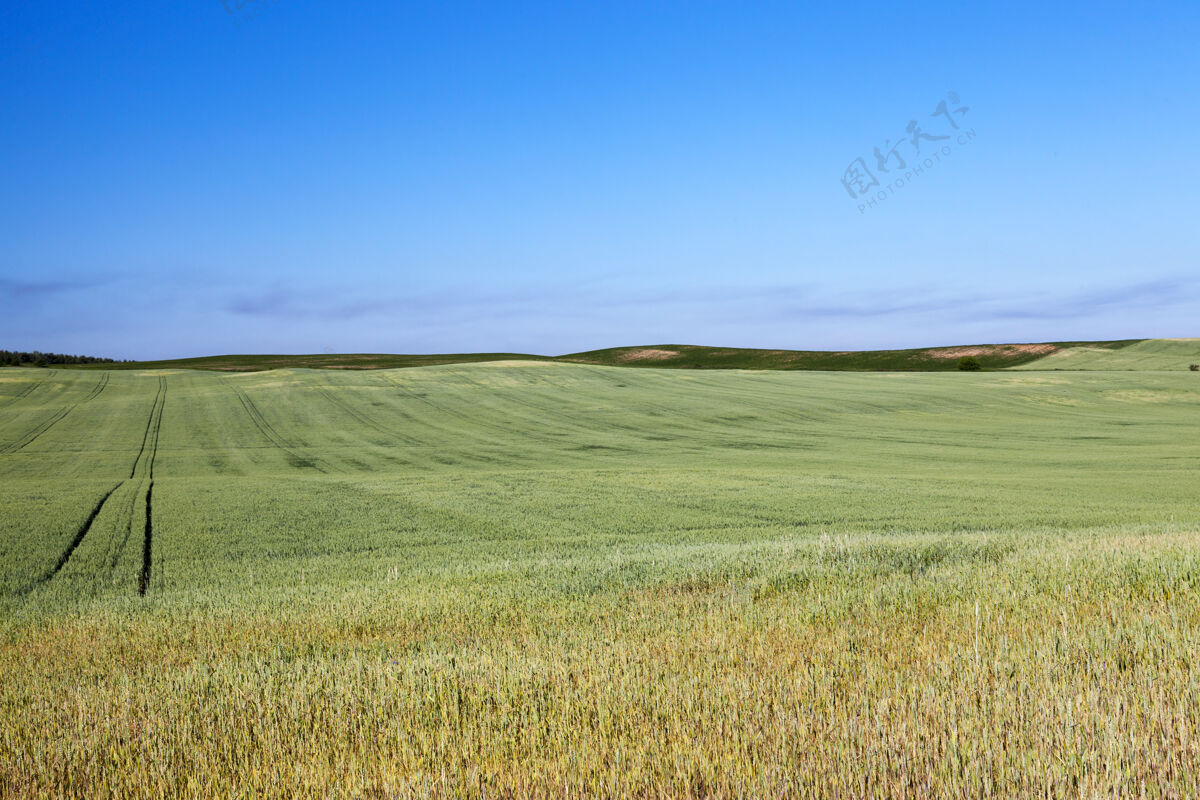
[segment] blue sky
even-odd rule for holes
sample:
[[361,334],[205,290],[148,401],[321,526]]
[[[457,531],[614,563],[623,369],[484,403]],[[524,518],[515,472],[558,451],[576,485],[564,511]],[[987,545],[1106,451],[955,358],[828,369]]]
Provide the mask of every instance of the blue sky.
[[[0,18],[0,347],[152,358],[238,352],[565,352],[629,344],[684,343],[812,349],[848,349],[984,342],[1200,335],[1200,225],[1196,224],[1200,105],[1200,5],[1190,3],[840,4],[664,2],[504,4],[333,2],[318,0],[198,0],[187,3],[8,3]],[[937,152],[935,165],[893,189],[872,151],[897,144],[909,168]],[[861,212],[841,180],[859,157],[887,196]],[[952,91],[966,114],[933,115]],[[909,120],[937,139],[909,140]]]

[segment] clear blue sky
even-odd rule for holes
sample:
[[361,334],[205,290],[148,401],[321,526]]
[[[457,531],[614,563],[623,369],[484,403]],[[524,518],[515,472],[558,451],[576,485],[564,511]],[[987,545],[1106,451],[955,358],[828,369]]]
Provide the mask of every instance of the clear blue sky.
[[[978,342],[1200,335],[1200,201],[1200,3],[821,4],[705,2],[424,4],[313,0],[197,0],[185,3],[13,2],[0,6],[0,347],[148,358],[239,352],[565,352],[626,344],[685,343],[792,348],[847,349]],[[921,162],[906,130],[910,120],[938,141],[917,137],[923,159],[945,145],[951,152],[861,213],[842,182],[846,167],[859,157],[876,177],[902,176],[890,148],[911,167]],[[879,172],[874,148],[889,156],[890,173]],[[949,118],[933,113],[952,91]]]

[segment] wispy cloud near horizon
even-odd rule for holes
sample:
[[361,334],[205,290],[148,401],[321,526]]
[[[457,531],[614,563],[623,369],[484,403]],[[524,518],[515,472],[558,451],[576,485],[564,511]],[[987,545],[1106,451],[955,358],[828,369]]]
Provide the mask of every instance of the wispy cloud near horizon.
[[36,298],[51,297],[93,289],[108,283],[108,279],[93,276],[86,279],[63,279],[47,281],[24,281],[0,277],[0,297],[6,296],[24,298]]
[[1093,317],[1113,308],[1154,310],[1195,303],[1200,297],[1200,282],[1193,278],[1171,277],[1056,295],[1047,294],[1010,298],[986,305],[980,311],[989,318],[1018,320],[1033,319],[1049,320]]
[[[381,291],[369,299],[356,290],[331,286],[306,288],[273,286],[231,295],[223,305],[230,316],[284,330],[317,323],[342,336],[363,326],[392,333],[399,340],[437,342],[443,336],[446,344],[432,350],[461,350],[465,341],[479,350],[514,350],[519,342],[537,341],[541,347],[524,350],[546,354],[624,344],[677,342],[807,349],[819,345],[832,349],[873,348],[967,343],[968,332],[979,330],[1009,330],[1007,341],[1074,339],[1076,335],[1020,336],[1020,330],[1035,333],[1051,329],[1030,322],[1092,325],[1097,333],[1087,338],[1113,338],[1104,320],[1116,311],[1160,311],[1190,307],[1200,295],[1196,279],[1170,276],[1087,289],[1051,288],[1033,291],[1019,287],[996,293],[919,285],[848,292],[812,283],[749,287],[632,288],[549,286],[500,290],[460,288],[453,291],[399,293]],[[927,330],[962,331],[935,342],[927,335],[916,345],[912,334],[888,336],[887,331]],[[567,328],[558,348],[550,337]],[[797,336],[809,336],[820,341],[796,342]],[[1144,331],[1149,335],[1174,331]],[[822,331],[818,337],[804,331]]]
[[1016,289],[1003,293],[938,289],[923,285],[877,290],[847,292],[811,283],[750,287],[732,285],[706,288],[633,290],[584,288],[565,286],[503,291],[460,289],[452,291],[399,293],[381,291],[369,300],[361,292],[332,286],[307,288],[271,287],[234,295],[224,306],[229,313],[254,317],[345,320],[402,313],[443,313],[464,310],[523,308],[558,314],[558,310],[693,307],[725,308],[735,316],[743,304],[753,304],[756,316],[873,318],[926,313],[954,319],[974,319],[981,315],[996,319],[1060,319],[1092,316],[1112,307],[1147,308],[1168,307],[1195,302],[1200,296],[1200,279],[1172,276],[1086,289],[1046,289],[1035,293]]

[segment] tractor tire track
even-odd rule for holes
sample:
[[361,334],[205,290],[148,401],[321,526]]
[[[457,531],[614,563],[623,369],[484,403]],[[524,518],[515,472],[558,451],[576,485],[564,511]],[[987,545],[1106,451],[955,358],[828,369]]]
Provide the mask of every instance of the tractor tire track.
[[[160,377],[162,395],[154,428],[147,473],[148,482],[145,497],[145,515],[143,533],[142,565],[139,579],[138,596],[145,596],[150,583],[152,566],[152,540],[153,536],[152,513],[152,493],[154,485],[154,469],[158,447],[166,393],[166,381],[164,377]],[[133,523],[131,514],[131,529]]]
[[46,382],[47,378],[43,377],[35,383],[30,385],[26,389],[6,400],[3,405],[7,406],[15,403],[26,397]]
[[[133,480],[137,476],[139,465],[145,464],[144,470],[152,482],[153,471],[162,419],[162,413],[165,406],[166,382],[164,377],[160,377],[158,386],[139,452],[131,469],[129,480]],[[125,535],[115,549],[106,548],[105,558],[108,563],[108,575],[111,582],[121,558],[135,529],[135,512],[139,491],[132,491],[129,498],[127,518],[128,522]],[[144,462],[143,455],[148,453]]]
[[150,582],[152,566],[152,539],[153,535],[152,524],[152,491],[155,483],[151,477],[146,490],[145,501],[146,508],[145,513],[144,534],[141,572],[139,576],[139,585],[138,592],[140,596],[145,596]]
[[154,441],[153,448],[157,447],[158,430],[161,425],[161,415],[162,407],[165,403],[166,385],[166,378],[160,376],[158,380],[158,387],[144,433],[141,445],[130,472],[129,479],[133,479],[136,475],[145,455],[147,445],[150,441],[152,432]]
[[0,449],[0,454],[10,454],[15,453],[23,449],[52,428],[79,406],[90,401],[100,394],[108,383],[109,373],[105,372],[96,386],[83,398],[70,406],[64,407],[30,431],[23,437],[5,447]]
[[101,379],[88,395],[80,403],[87,403],[94,399],[102,393],[109,383],[110,373],[104,372]]
[[[149,484],[147,490],[147,511],[145,519],[142,566],[139,578],[139,594],[144,595],[149,583],[152,527],[150,513],[150,495],[153,485],[153,469],[158,443],[167,386],[165,377],[160,376],[157,389],[141,444],[129,477],[120,481],[105,493],[91,511],[55,564],[41,576],[23,590],[21,594],[27,594],[57,576],[67,564],[74,553],[86,538],[96,520],[114,495],[128,482],[134,479],[149,445],[150,453],[145,463]],[[108,384],[108,373],[99,384],[75,406],[96,398]],[[128,534],[111,560],[114,568],[128,539]],[[133,527],[133,505],[130,510],[130,532]]]
[[[136,506],[137,492],[130,492],[126,517],[128,524],[125,530],[125,534],[117,545],[113,547],[114,539],[110,539],[106,544],[103,562],[107,564],[107,583],[112,584],[122,553],[123,555],[134,530],[134,514]],[[122,486],[128,481],[123,481]]]
[[45,573],[24,589],[21,594],[27,594],[52,579],[65,567],[72,555],[82,542],[109,499],[125,482],[121,481],[105,493],[89,514],[55,564]]
[[361,424],[404,444],[416,444],[417,442],[414,438],[391,429],[355,408],[352,404],[337,396],[336,392],[322,386],[317,387],[324,397],[349,416]]
[[[490,394],[501,404],[508,404],[510,408],[506,415],[513,419],[522,419],[528,422],[530,429],[545,429],[554,424],[570,433],[581,433],[587,435],[594,435],[598,427],[593,423],[587,423],[582,415],[572,414],[570,409],[561,405],[555,405],[552,400],[550,406],[537,403],[524,397],[525,391],[499,391],[494,387],[489,386],[465,370],[461,376],[468,386],[479,389],[484,396]],[[620,424],[610,419],[605,421],[605,426],[630,431],[639,432],[640,428],[630,425]],[[531,413],[519,414],[517,408],[527,409]]]
[[[156,392],[143,434],[143,438],[127,479],[122,484],[135,479],[143,462],[143,458],[149,445],[151,454],[146,463],[152,469],[153,455],[156,450],[158,433],[161,423],[162,408],[165,404],[166,384],[165,377],[159,376]],[[131,493],[126,517],[128,524],[125,535],[113,548],[115,540],[111,540],[106,544],[103,562],[108,564],[107,574],[110,584],[122,555],[133,533],[137,491]]]
[[[467,424],[466,428],[455,428],[451,425],[436,425],[444,430],[456,432],[461,435],[463,430],[474,429],[481,432],[483,436],[489,435],[483,431],[493,431],[500,436],[492,441],[503,442],[512,435],[512,428],[501,423],[487,421],[459,410],[449,405],[445,405],[429,400],[428,398],[382,372],[380,376],[385,383],[389,384],[400,392],[400,399],[413,401],[438,415],[454,418]],[[430,420],[423,420],[421,424],[427,426],[433,426],[437,424]],[[428,445],[428,441],[421,444]]]
[[328,469],[322,467],[317,459],[302,457],[292,449],[292,445],[275,431],[246,393],[240,388],[231,383],[227,383],[241,403],[248,416],[264,437],[273,445],[285,454],[291,466],[301,468],[311,468],[323,473],[329,473]]

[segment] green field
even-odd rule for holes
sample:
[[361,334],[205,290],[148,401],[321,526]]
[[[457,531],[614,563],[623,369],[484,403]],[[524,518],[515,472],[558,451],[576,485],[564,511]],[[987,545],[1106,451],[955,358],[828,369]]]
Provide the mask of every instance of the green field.
[[1200,447],[1200,377],[1158,351],[1145,363],[1171,372],[840,372],[632,369],[554,362],[499,361],[408,369],[259,371],[0,369],[0,797],[105,797],[1197,797],[1200,788]]

